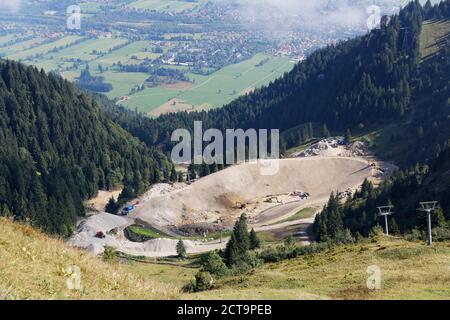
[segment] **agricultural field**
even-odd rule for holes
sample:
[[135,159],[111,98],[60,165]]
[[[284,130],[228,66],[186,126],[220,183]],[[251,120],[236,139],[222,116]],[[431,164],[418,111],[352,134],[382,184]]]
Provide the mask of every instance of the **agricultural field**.
[[89,1],[78,4],[80,7],[82,12],[87,14],[98,13],[101,9],[101,4],[95,1]]
[[98,39],[92,38],[94,39],[88,39],[82,42],[64,49],[56,53],[47,54],[44,58],[66,61],[71,59],[76,60],[80,60],[83,62],[89,62],[98,58],[99,55],[106,54],[115,47],[124,44],[128,41],[126,39],[114,38],[106,38]]
[[181,1],[163,0],[138,0],[129,4],[128,6],[133,8],[145,10],[153,10],[161,12],[179,12],[198,9],[207,1],[203,0],[197,0],[196,2],[188,1]]
[[94,64],[111,65],[116,63],[129,64],[137,64],[143,60],[148,59],[152,60],[157,58],[161,55],[154,53],[150,50],[153,48],[149,41],[137,41],[129,44],[117,50],[115,50],[91,62]]
[[67,35],[52,41],[39,38],[32,40],[20,41],[10,44],[17,37],[13,35],[5,35],[0,37],[0,54],[7,58],[21,61],[27,64],[32,64],[47,71],[57,72],[70,81],[75,81],[87,64],[93,77],[102,77],[104,82],[112,84],[112,90],[104,94],[111,99],[127,98],[119,102],[129,108],[138,110],[154,117],[168,112],[202,110],[219,107],[231,101],[241,95],[267,84],[291,69],[293,65],[289,57],[276,57],[262,53],[258,53],[249,59],[225,67],[208,75],[201,75],[193,72],[189,66],[168,64],[159,62],[159,66],[167,70],[175,70],[183,72],[186,77],[186,81],[173,81],[153,87],[146,87],[134,93],[134,88],[141,87],[152,74],[145,72],[129,72],[118,69],[118,65],[135,66],[159,60],[169,49],[183,41],[170,40],[174,37],[186,36],[199,40],[203,34],[181,34],[167,33],[162,36],[169,41],[159,46],[159,51],[155,50],[158,42],[146,40],[133,41],[116,35],[110,38],[98,38],[74,35]]
[[422,57],[423,59],[427,59],[434,54],[439,50],[439,46],[444,42],[450,40],[450,36],[448,35],[450,30],[450,21],[446,20],[447,21],[426,21],[423,25],[423,30],[420,39],[420,45]]
[[30,49],[16,52],[14,54],[8,55],[8,58],[15,60],[29,59],[36,55],[44,55],[57,48],[69,46],[82,39],[82,36],[66,36],[55,41],[34,47]]
[[5,46],[8,42],[13,40],[15,39],[15,35],[11,34],[6,34],[8,35],[4,35],[0,36],[0,47],[1,47]]
[[[43,38],[35,38],[33,39],[16,42],[11,45],[2,47],[0,49],[0,55],[6,56],[7,57],[16,53],[20,52],[33,48],[38,45],[43,43],[46,40]],[[7,40],[3,42],[6,43],[11,40],[8,36],[5,36]]]
[[[130,96],[128,100],[123,102],[123,105],[132,109],[136,108],[141,111],[153,115],[158,115],[160,112],[159,108],[167,109],[167,101],[173,107],[173,111],[179,111],[180,108],[194,110],[220,107],[236,98],[240,95],[247,93],[274,80],[292,69],[293,65],[289,58],[272,57],[264,54],[257,54],[252,58],[237,64],[228,66],[207,76],[200,75],[189,73],[188,76],[192,83],[188,88],[184,87],[178,88],[176,86],[168,87],[166,86],[154,88],[148,88],[141,92]],[[268,59],[266,63],[258,66],[264,59]]]

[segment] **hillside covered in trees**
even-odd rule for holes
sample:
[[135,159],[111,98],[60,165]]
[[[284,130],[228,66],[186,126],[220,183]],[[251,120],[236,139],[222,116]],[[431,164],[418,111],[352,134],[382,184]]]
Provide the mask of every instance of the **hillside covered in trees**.
[[[348,232],[366,235],[381,222],[377,214],[377,206],[393,205],[395,214],[390,220],[392,233],[407,232],[416,229],[419,233],[426,229],[426,217],[416,210],[420,201],[437,200],[440,205],[433,217],[433,227],[439,232],[440,228],[445,227],[450,219],[450,112],[450,51],[450,27],[446,35],[438,40],[439,50],[431,56],[425,57],[417,64],[412,82],[412,93],[414,101],[410,104],[412,112],[407,121],[397,124],[394,129],[390,130],[388,139],[380,150],[389,156],[398,159],[402,167],[395,175],[383,183],[379,188],[374,188],[367,180],[363,185],[362,190],[343,204],[333,194],[321,215],[317,216],[314,228],[320,242],[334,239],[343,240]],[[419,7],[415,10],[421,10],[424,18],[441,21],[450,19],[449,4],[447,0],[447,11],[436,10],[428,5],[428,10]]]
[[164,155],[147,147],[105,116],[98,105],[91,96],[80,92],[75,86],[57,76],[40,72],[35,68],[9,61],[0,61],[0,214],[22,220],[29,219],[33,225],[46,231],[66,236],[70,234],[75,225],[76,218],[84,213],[83,200],[95,195],[98,189],[106,189],[125,184],[124,197],[132,197],[144,191],[150,183],[160,181],[171,174],[173,166]]
[[[366,35],[318,50],[305,61],[296,65],[293,70],[267,86],[241,97],[220,109],[201,112],[182,112],[160,116],[156,119],[145,119],[133,111],[119,112],[120,107],[110,106],[108,111],[114,119],[126,129],[149,145],[163,145],[167,151],[171,149],[170,135],[173,130],[179,128],[187,128],[192,130],[194,121],[201,120],[204,128],[217,128],[223,130],[230,128],[280,129],[283,134],[283,143],[287,148],[300,144],[314,136],[319,137],[328,134],[344,134],[348,132],[356,134],[388,124],[410,121],[415,115],[413,106],[416,102],[415,96],[418,90],[424,90],[431,94],[434,90],[434,79],[437,75],[430,74],[419,83],[420,73],[418,66],[420,62],[419,37],[423,19],[443,19],[449,15],[450,1],[446,0],[434,6],[429,3],[423,8],[418,1],[412,2],[401,11],[399,15],[383,19],[381,27],[372,31]],[[421,158],[410,158],[408,164],[413,164]],[[439,143],[444,143],[445,139],[440,139]]]
[[128,199],[142,192],[152,182],[175,179],[174,168],[166,156],[154,149],[156,145],[167,153],[171,148],[170,136],[174,129],[184,128],[193,129],[194,120],[202,120],[204,128],[281,129],[286,147],[299,144],[313,137],[331,134],[362,134],[368,130],[392,125],[403,129],[391,135],[385,145],[389,148],[398,144],[408,146],[386,155],[401,160],[404,169],[419,162],[430,167],[445,147],[449,136],[448,98],[449,52],[444,50],[422,63],[419,47],[419,37],[424,19],[447,19],[450,15],[450,0],[445,0],[438,5],[422,7],[418,1],[412,2],[391,19],[384,18],[380,28],[360,37],[318,50],[288,73],[268,86],[241,97],[223,108],[204,112],[181,113],[164,115],[156,119],[149,119],[138,113],[118,107],[102,96],[81,93],[76,87],[54,75],[47,75],[34,68],[8,61],[0,61],[0,212],[4,215],[12,215],[19,219],[30,219],[34,225],[46,231],[66,235],[70,234],[77,216],[84,213],[82,201],[94,195],[98,189],[106,189],[125,184],[124,198]]
[[202,120],[205,128],[280,128],[286,147],[297,145],[314,137],[322,137],[333,133],[348,136],[352,134],[361,135],[371,131],[382,130],[383,134],[372,143],[374,148],[384,159],[395,160],[403,169],[377,190],[365,184],[365,190],[339,209],[341,217],[337,217],[337,228],[331,224],[320,229],[321,220],[316,225],[316,230],[320,233],[326,229],[347,229],[367,235],[371,228],[378,223],[375,213],[377,205],[384,205],[391,200],[398,208],[397,220],[403,232],[421,224],[415,210],[417,200],[431,198],[440,200],[445,212],[450,212],[448,200],[448,175],[443,174],[448,163],[444,160],[448,151],[450,132],[449,99],[450,95],[450,49],[448,36],[439,39],[439,51],[429,57],[423,57],[420,50],[422,26],[425,20],[434,21],[447,21],[450,17],[450,1],[446,0],[434,6],[428,1],[424,7],[417,1],[412,2],[402,10],[398,16],[383,19],[381,27],[361,37],[319,50],[284,76],[268,86],[240,98],[221,109],[205,112],[168,114],[153,120],[142,119],[136,126],[138,114],[131,112],[117,112],[115,118],[122,126],[151,145],[157,143],[170,148],[169,138],[172,129],[182,127],[192,129],[194,120]]

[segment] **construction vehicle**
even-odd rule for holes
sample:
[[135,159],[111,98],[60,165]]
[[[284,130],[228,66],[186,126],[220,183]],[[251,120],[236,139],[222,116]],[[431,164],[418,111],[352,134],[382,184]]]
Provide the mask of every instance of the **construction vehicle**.
[[246,208],[246,204],[245,203],[237,202],[236,201],[235,208],[238,209],[244,209]]
[[302,199],[306,199],[310,197],[310,194],[307,192],[299,191],[295,191],[290,195],[300,197]]
[[104,239],[106,236],[103,231],[98,231],[95,236],[95,237],[100,239]]
[[264,202],[269,203],[274,203],[274,202],[278,203],[280,202],[277,196],[271,196],[267,197],[264,201]]
[[124,216],[128,216],[133,210],[134,212],[135,206],[136,205],[130,205],[126,206],[126,207],[122,209],[121,214]]

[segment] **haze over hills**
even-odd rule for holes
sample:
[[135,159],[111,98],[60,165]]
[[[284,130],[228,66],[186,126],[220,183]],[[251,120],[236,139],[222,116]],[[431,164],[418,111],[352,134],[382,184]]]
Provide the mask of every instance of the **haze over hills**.
[[7,9],[0,11],[0,56],[56,73],[90,91],[103,93],[120,104],[132,110],[136,109],[151,116],[180,111],[205,110],[221,107],[239,97],[273,81],[292,69],[295,63],[304,59],[319,48],[366,33],[368,29],[368,20],[377,23],[378,15],[395,13],[408,1],[349,1],[345,0],[325,1],[215,1],[123,0],[101,1],[88,0],[80,3],[80,29],[67,30],[67,8],[74,3],[70,1],[28,1],[3,2]]

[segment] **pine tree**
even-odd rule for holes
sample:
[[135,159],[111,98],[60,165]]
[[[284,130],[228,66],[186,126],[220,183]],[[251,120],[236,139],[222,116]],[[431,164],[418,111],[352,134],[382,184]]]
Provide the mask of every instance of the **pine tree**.
[[229,267],[231,267],[237,263],[241,260],[240,250],[238,242],[237,241],[234,232],[231,236],[231,237],[226,246],[225,253],[224,252],[226,264]]
[[400,234],[400,230],[396,221],[395,218],[390,218],[388,224],[389,229],[389,233],[394,235],[398,235]]
[[184,242],[180,239],[177,244],[176,249],[177,254],[179,259],[185,259],[187,255],[186,248]]
[[432,216],[432,223],[434,227],[444,227],[447,225],[445,217],[441,206],[438,206],[434,212]]
[[245,256],[250,248],[250,237],[248,232],[247,219],[246,215],[242,214],[239,219],[236,223],[233,232],[236,238],[241,256]]
[[171,182],[176,182],[178,179],[177,170],[176,172],[175,167],[172,167],[170,179]]
[[349,129],[347,129],[345,137],[346,143],[350,143],[352,137],[351,130]]
[[257,235],[253,227],[250,233],[250,249],[253,250],[254,250],[260,247],[260,240]]
[[105,211],[108,213],[115,214],[117,212],[118,208],[116,201],[114,198],[115,197],[111,197],[108,202],[105,208]]

